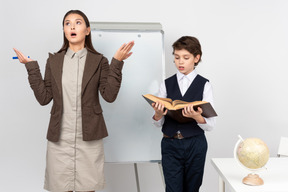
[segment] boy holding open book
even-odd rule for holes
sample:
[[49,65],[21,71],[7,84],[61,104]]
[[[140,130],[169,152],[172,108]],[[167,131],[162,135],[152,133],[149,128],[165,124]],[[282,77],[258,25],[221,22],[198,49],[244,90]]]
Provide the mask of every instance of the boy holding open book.
[[[161,144],[162,163],[166,186],[166,192],[198,192],[202,183],[207,147],[207,143],[204,131],[211,131],[215,124],[215,117],[211,117],[207,118],[202,116],[202,110],[199,106],[195,111],[192,104],[185,107],[182,111],[183,116],[193,120],[184,123],[177,121],[166,114],[168,111],[164,106],[163,102],[157,101],[151,105],[155,111],[153,118],[155,126],[162,127],[163,137]],[[178,70],[176,74],[168,78],[161,84],[159,92],[157,96],[174,100],[181,100],[189,102],[198,101],[206,101],[213,105],[213,100],[212,87],[209,80],[197,74],[195,68],[201,60],[202,53],[200,44],[197,38],[189,36],[183,36],[173,44],[173,48],[174,62]]]

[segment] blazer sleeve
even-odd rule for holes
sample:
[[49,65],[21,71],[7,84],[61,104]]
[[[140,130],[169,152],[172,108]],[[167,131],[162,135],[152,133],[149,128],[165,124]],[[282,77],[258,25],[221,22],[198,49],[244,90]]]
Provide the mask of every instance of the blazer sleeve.
[[49,63],[47,59],[47,61],[44,80],[42,77],[39,66],[37,61],[32,61],[25,64],[28,74],[28,79],[31,87],[37,100],[40,104],[41,105],[47,105],[52,99],[53,98],[51,84],[51,73]]
[[101,69],[99,90],[101,94],[105,101],[110,102],[114,102],[118,94],[121,85],[122,77],[122,70],[124,62],[123,61],[119,61],[114,58],[113,57],[110,65],[108,64],[108,60],[104,57],[102,60]]

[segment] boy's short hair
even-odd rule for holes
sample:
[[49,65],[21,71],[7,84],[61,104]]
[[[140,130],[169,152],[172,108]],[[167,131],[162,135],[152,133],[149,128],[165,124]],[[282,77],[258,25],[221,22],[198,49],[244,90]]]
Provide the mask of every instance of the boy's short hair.
[[201,60],[202,55],[201,46],[201,45],[198,39],[194,37],[190,36],[182,36],[182,37],[177,40],[177,41],[173,43],[172,48],[173,46],[173,55],[175,50],[180,50],[184,49],[191,53],[195,58],[198,55],[200,55],[199,61],[196,63],[195,64],[196,67]]

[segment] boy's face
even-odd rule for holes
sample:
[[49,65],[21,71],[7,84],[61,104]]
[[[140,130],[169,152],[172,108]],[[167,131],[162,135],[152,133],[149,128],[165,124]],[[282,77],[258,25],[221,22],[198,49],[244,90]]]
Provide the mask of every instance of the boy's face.
[[182,50],[174,50],[174,61],[178,70],[185,75],[187,75],[194,70],[195,64],[196,63],[199,61],[200,55],[197,55],[196,57],[188,51],[184,49],[180,49]]

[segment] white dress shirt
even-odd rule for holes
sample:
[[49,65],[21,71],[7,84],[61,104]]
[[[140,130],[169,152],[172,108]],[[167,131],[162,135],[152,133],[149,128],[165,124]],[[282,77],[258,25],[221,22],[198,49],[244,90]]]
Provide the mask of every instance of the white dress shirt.
[[[187,75],[182,74],[178,71],[176,75],[178,83],[182,96],[185,95],[186,92],[197,75],[197,73],[195,69],[192,72]],[[203,99],[201,100],[205,101],[210,102],[214,108],[213,92],[212,88],[211,83],[207,81],[204,87],[203,95]],[[214,128],[215,124],[215,117],[205,118],[204,116],[204,118],[206,122],[205,124],[199,124],[198,122],[198,126],[205,131],[210,131]],[[160,87],[159,91],[157,95],[158,97],[167,98],[167,94],[165,82],[164,80],[160,86]],[[164,120],[165,116],[156,122],[153,118],[153,124],[158,127],[162,127],[163,123],[164,125]]]

